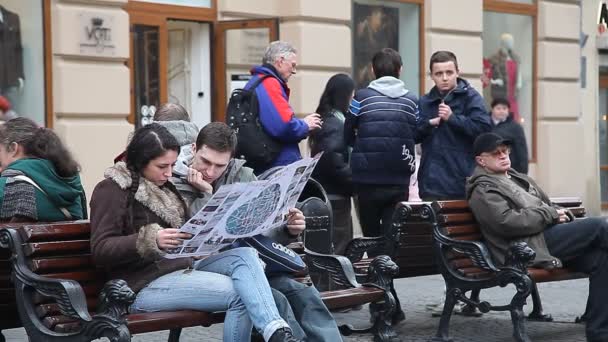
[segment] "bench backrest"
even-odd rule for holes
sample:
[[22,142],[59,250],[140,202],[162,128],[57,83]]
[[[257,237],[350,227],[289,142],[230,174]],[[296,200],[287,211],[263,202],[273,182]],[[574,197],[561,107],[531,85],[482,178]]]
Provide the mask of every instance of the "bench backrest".
[[[431,206],[437,223],[438,228],[440,233],[449,238],[462,241],[483,241],[483,238],[480,227],[469,207],[467,201],[463,200],[456,201],[443,201],[433,202]],[[482,267],[472,258],[468,255],[461,253],[456,249],[445,250],[443,256],[451,269],[463,276],[470,278],[482,278],[488,275],[488,271]],[[576,217],[583,217],[587,214],[581,200],[577,198],[567,197],[551,198],[551,200],[555,203],[570,210]]]
[[[89,310],[94,311],[97,301],[97,297],[104,284],[104,276],[93,264],[90,251],[90,226],[87,220],[73,222],[40,224],[27,224],[16,227],[21,239],[24,259],[30,270],[37,274],[52,278],[67,279],[78,281],[84,290]],[[61,315],[57,304],[48,298],[36,292],[32,299],[38,315],[47,327],[62,332],[71,331],[77,327],[72,319]],[[16,317],[15,291],[13,285],[9,282],[2,282],[2,288],[11,299],[4,309],[9,317]],[[4,264],[0,263],[0,282],[10,270],[10,263]],[[1,250],[5,255],[7,250]]]

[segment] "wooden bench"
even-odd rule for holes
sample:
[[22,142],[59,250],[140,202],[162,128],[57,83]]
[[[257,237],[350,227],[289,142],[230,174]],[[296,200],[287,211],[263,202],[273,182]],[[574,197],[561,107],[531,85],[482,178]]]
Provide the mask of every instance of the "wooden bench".
[[[224,312],[183,311],[128,314],[128,308],[136,297],[123,280],[107,280],[92,262],[90,252],[90,228],[88,220],[47,224],[16,224],[0,229],[0,312],[3,318],[0,322],[0,330],[23,326],[31,341],[88,341],[106,336],[112,341],[130,341],[131,335],[153,331],[170,330],[169,341],[178,341],[182,327],[207,326],[224,321]],[[373,314],[371,327],[367,329],[355,329],[349,326],[340,327],[343,333],[362,332],[372,332],[379,341],[391,341],[396,335],[391,325],[386,323],[385,317],[394,311],[395,303],[390,289],[392,278],[397,272],[396,265],[387,258],[379,258],[370,264],[368,284],[363,285],[357,281],[352,265],[346,258],[307,252],[306,259],[310,266],[327,269],[335,280],[345,285],[345,289],[320,293],[329,309],[346,308],[369,303]],[[0,341],[4,341],[4,336],[0,333]]]
[[[494,311],[510,311],[514,329],[513,335],[516,341],[530,341],[527,335],[523,307],[528,296],[532,293],[534,305],[533,313],[542,317],[542,308],[536,287],[536,283],[583,278],[587,278],[587,274],[576,272],[572,269],[564,268],[550,270],[526,267],[534,257],[534,251],[523,242],[513,243],[510,248],[505,266],[499,267],[493,263],[490,253],[483,240],[479,225],[476,221],[466,201],[442,201],[423,205],[423,215],[428,216],[434,227],[434,251],[438,267],[446,283],[447,293],[443,311],[437,333],[432,341],[452,341],[449,337],[449,323],[455,303],[459,300],[483,312]],[[509,304],[497,306],[479,300],[479,290],[499,286],[503,287],[511,283],[516,287],[516,292]],[[580,200],[573,198],[561,198],[554,201],[571,210],[576,218],[585,217],[585,210]],[[466,291],[474,291],[469,299],[465,295]]]
[[[364,258],[364,252],[374,251],[390,256],[399,268],[399,273],[395,278],[405,278],[429,275],[440,274],[434,250],[434,223],[430,214],[429,209],[432,202],[400,202],[397,206],[393,218],[391,229],[385,237],[366,237],[353,239],[345,250],[345,255],[352,263],[360,280],[366,276],[370,258]],[[527,319],[541,321],[551,321],[552,317],[543,312],[542,305],[536,286],[534,286],[532,294],[533,302],[533,310]],[[579,198],[555,197],[550,200],[563,207],[569,208],[578,216],[585,216],[585,211]],[[474,306],[466,306],[463,310],[463,315],[479,315]],[[396,321],[405,317],[399,304],[395,317]],[[475,291],[471,294],[473,299],[477,299],[480,291]],[[394,293],[398,304],[399,302],[396,292]]]

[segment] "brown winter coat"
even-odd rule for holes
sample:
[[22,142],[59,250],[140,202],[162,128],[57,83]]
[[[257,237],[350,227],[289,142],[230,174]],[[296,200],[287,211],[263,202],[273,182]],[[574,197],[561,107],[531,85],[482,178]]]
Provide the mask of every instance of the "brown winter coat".
[[163,257],[164,252],[157,248],[156,235],[159,230],[165,228],[179,228],[184,222],[184,207],[178,197],[167,188],[157,186],[142,177],[133,203],[133,224],[131,228],[127,222],[127,198],[131,182],[131,175],[123,161],[105,171],[106,179],[100,182],[96,187],[91,198],[91,245],[93,260],[99,266],[104,268],[109,279],[124,279],[136,293],[154,279],[174,271],[189,268],[192,264],[192,258],[167,259]]

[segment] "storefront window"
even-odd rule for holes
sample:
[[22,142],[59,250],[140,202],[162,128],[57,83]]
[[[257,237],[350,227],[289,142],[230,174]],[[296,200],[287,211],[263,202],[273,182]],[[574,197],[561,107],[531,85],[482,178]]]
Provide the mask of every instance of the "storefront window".
[[387,1],[355,0],[353,4],[353,76],[358,88],[365,87],[375,78],[371,68],[371,60],[374,54],[384,48],[393,48],[401,54],[403,62],[403,70],[400,78],[405,82],[407,88],[418,95],[420,91],[420,37],[419,26],[420,9],[419,4]]
[[43,14],[42,1],[28,0],[2,0],[0,7],[0,95],[2,96],[0,110],[11,108],[3,114],[3,119],[9,119],[15,116],[22,116],[30,118],[41,124],[45,124],[45,88]]
[[522,124],[526,135],[529,155],[533,156],[532,147],[534,128],[533,88],[534,87],[533,66],[534,55],[533,48],[533,16],[484,11],[482,36],[483,42],[483,93],[489,108],[492,101],[497,98],[504,98],[509,102],[513,120]]

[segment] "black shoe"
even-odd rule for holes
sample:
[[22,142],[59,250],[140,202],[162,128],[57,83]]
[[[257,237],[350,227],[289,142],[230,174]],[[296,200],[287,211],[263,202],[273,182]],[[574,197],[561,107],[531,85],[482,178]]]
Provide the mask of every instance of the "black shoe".
[[280,328],[275,331],[268,342],[302,342],[301,340],[297,339],[293,336],[292,331],[288,328]]

